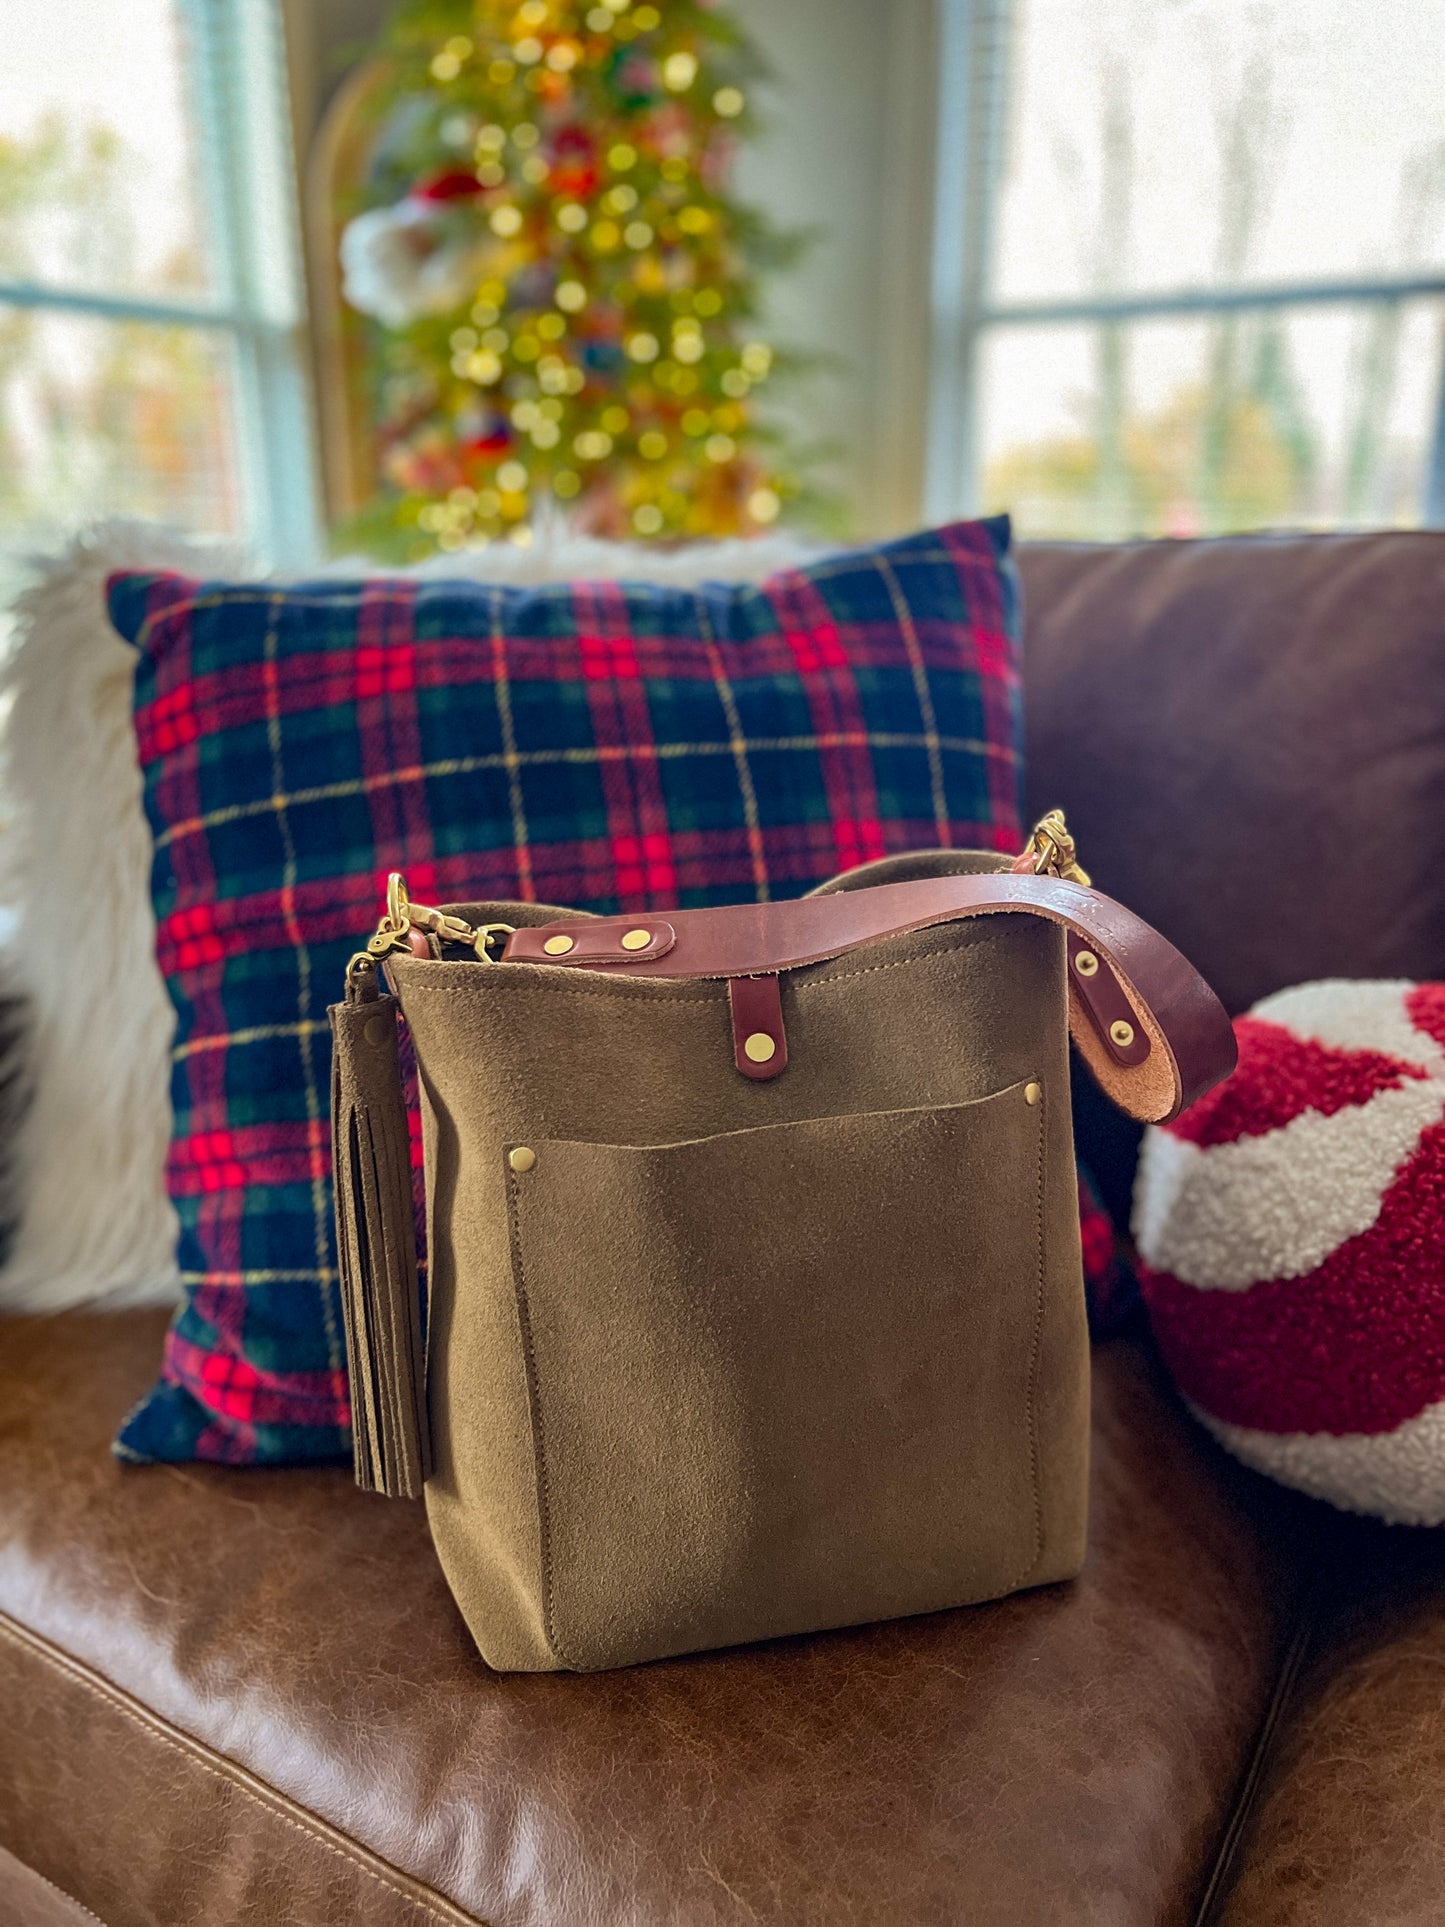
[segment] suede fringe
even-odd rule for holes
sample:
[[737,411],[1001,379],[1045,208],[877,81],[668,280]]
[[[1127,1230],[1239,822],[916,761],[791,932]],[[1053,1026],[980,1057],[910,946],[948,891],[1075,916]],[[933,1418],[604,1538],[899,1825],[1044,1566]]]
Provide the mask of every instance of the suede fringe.
[[419,1498],[431,1467],[407,1121],[401,1082],[395,998],[374,995],[335,1006],[330,1011],[334,1042],[332,1094],[333,1161],[338,1247],[351,1393],[355,1470],[358,1485],[394,1497]]

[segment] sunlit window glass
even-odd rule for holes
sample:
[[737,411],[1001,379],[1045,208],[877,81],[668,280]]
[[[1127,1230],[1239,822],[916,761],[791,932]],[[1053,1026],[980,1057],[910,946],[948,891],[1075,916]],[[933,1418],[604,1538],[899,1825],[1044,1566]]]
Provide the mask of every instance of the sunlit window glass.
[[1014,509],[1024,533],[1093,536],[1419,522],[1429,506],[1437,431],[1445,269],[1445,10],[1398,0],[1019,0],[1007,39],[1003,141],[987,300],[977,342],[976,429],[982,497]]

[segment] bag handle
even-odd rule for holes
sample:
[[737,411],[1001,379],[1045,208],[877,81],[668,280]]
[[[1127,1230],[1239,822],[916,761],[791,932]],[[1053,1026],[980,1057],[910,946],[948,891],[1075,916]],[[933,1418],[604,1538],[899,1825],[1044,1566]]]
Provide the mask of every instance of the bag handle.
[[1151,927],[1102,893],[1054,874],[951,873],[919,875],[919,859],[896,859],[914,871],[905,881],[849,883],[792,901],[604,918],[570,918],[518,928],[507,938],[502,961],[625,975],[738,980],[771,975],[833,958],[884,938],[989,914],[1026,913],[1060,924],[1068,930],[1068,982],[1071,1034],[1105,1093],[1139,1122],[1165,1122],[1229,1074],[1237,1057],[1232,1025],[1211,989],[1181,954]]
[[361,1487],[399,1497],[419,1497],[431,1467],[411,1186],[408,1124],[401,1079],[396,997],[380,992],[376,963],[394,947],[438,955],[442,941],[465,942],[484,958],[494,937],[508,932],[503,958],[554,967],[616,970],[628,975],[727,978],[732,993],[753,979],[776,985],[777,973],[840,955],[892,935],[1001,912],[1034,914],[1066,926],[1070,1029],[1082,1054],[1105,1091],[1136,1119],[1164,1121],[1230,1073],[1236,1058],[1229,1017],[1203,980],[1168,941],[1121,906],[1066,875],[979,869],[979,857],[941,852],[885,859],[790,902],[610,918],[564,916],[516,929],[490,924],[479,931],[446,914],[400,904],[348,971],[346,1000],[333,1009],[333,1163],[339,1260],[350,1373],[356,1478]]

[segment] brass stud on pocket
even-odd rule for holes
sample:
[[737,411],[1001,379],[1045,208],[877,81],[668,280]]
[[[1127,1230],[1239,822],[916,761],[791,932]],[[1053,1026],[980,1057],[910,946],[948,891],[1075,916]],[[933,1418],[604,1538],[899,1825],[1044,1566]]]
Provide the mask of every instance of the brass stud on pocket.
[[527,1146],[517,1146],[508,1154],[508,1162],[512,1171],[519,1174],[524,1174],[531,1171],[537,1163],[536,1151]]
[[1035,1081],[1031,1081],[1025,1085],[1024,1095],[1025,1103],[1031,1107],[1037,1106],[1041,1101],[1043,1094],[1041,1085]]
[[1073,959],[1073,967],[1078,975],[1085,978],[1093,978],[1099,971],[1099,959],[1095,954],[1087,950],[1080,950]]
[[1109,1032],[1110,1037],[1114,1044],[1121,1049],[1126,1049],[1135,1041],[1135,1031],[1133,1025],[1123,1019],[1112,1022]]
[[770,1062],[777,1052],[776,1040],[766,1032],[755,1032],[748,1035],[744,1041],[743,1049],[745,1054],[750,1061],[761,1064]]
[[638,927],[625,932],[620,939],[621,947],[628,951],[638,951],[647,946],[652,940],[652,934],[649,930]]
[[564,934],[557,934],[545,940],[542,947],[546,954],[555,956],[566,954],[574,948],[574,939]]

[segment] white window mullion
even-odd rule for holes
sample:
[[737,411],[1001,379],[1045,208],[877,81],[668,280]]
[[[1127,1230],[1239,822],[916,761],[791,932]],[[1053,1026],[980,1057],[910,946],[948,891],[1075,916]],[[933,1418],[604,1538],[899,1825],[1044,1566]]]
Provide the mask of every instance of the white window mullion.
[[323,542],[315,425],[304,360],[305,348],[299,234],[287,116],[287,85],[276,0],[182,0],[189,33],[197,126],[212,221],[216,270],[226,306],[233,312],[241,465],[247,523],[256,547],[273,565],[303,565],[321,554]]
[[930,318],[930,394],[925,450],[924,507],[930,522],[975,509],[977,495],[978,347],[988,299],[994,223],[1002,171],[1012,0],[937,0],[939,33],[938,89]]
[[1425,527],[1445,527],[1445,322],[1439,331],[1439,372],[1437,378],[1435,411],[1431,444],[1426,466],[1422,518]]

